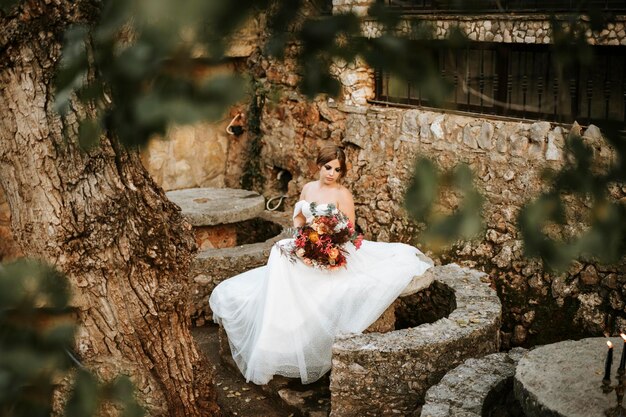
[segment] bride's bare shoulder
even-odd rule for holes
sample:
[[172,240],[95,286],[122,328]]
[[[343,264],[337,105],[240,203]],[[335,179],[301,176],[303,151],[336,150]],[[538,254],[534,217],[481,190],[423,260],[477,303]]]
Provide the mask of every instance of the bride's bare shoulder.
[[313,181],[306,183],[302,188],[300,199],[306,199],[308,192],[315,188],[315,184],[318,182],[316,181]]
[[314,189],[318,183],[318,181],[313,181],[306,183],[303,187],[303,191],[308,190]]
[[342,185],[340,185],[339,190],[338,190],[341,196],[344,197],[348,197],[352,198],[352,194],[350,190],[349,189]]

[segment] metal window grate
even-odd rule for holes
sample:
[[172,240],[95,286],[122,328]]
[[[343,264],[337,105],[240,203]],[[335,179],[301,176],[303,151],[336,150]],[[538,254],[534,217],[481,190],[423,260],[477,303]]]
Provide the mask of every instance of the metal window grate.
[[[626,122],[626,47],[594,46],[595,61],[591,68],[577,67],[566,76],[560,78],[554,70],[550,45],[512,44],[478,42],[465,49],[457,50],[439,48],[437,56],[439,74],[452,85],[452,92],[442,104],[436,107],[486,114],[547,120],[569,124],[575,120],[582,124],[608,120]],[[418,86],[395,78],[383,71],[376,71],[376,100],[391,103],[435,107],[422,94]]]

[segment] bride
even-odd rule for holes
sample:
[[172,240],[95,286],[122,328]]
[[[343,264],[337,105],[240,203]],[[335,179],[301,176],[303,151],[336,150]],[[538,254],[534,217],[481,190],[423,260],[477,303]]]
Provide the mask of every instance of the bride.
[[[301,262],[292,262],[277,246],[273,247],[266,266],[251,270],[222,282],[213,291],[209,301],[214,318],[226,331],[234,360],[246,379],[257,384],[266,384],[275,375],[301,378],[302,383],[311,383],[323,376],[331,368],[331,349],[335,336],[340,333],[360,333],[376,320],[397,297],[414,277],[423,274],[431,265],[418,258],[419,251],[411,246],[399,243],[384,243],[363,241],[359,250],[347,242],[347,265],[332,271],[312,268]],[[321,149],[317,160],[319,179],[304,186],[293,215],[294,226],[299,227],[312,219],[311,205],[315,203],[318,207],[333,204],[355,224],[354,202],[350,191],[338,182],[346,171],[345,154],[341,148],[332,146]],[[292,239],[283,239],[277,245],[288,245]]]

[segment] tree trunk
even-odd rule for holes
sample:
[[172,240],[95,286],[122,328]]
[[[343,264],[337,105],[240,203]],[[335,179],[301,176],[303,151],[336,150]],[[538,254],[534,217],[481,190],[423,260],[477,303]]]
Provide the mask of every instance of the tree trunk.
[[66,273],[73,289],[72,304],[80,310],[76,350],[84,363],[105,381],[119,374],[130,375],[135,384],[140,402],[148,408],[149,415],[202,416],[219,414],[209,369],[202,361],[189,330],[190,322],[185,301],[189,291],[187,275],[194,246],[189,227],[179,212],[145,171],[136,152],[124,149],[110,135],[101,137],[101,146],[88,152],[81,152],[75,140],[65,140],[61,132],[67,128],[75,138],[77,127],[77,109],[62,119],[52,110],[54,69],[60,55],[60,40],[68,23],[88,20],[90,3],[65,0],[23,1],[19,9],[0,16],[0,107],[3,111],[0,121],[0,182],[10,206],[13,233],[25,255],[50,262]]

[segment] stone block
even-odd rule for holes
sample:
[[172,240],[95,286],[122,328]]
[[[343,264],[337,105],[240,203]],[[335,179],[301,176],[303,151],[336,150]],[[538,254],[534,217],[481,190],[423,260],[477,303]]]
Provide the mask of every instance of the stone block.
[[430,127],[430,131],[432,135],[436,141],[440,141],[444,140],[445,136],[444,125],[445,119],[445,115],[442,115],[435,118]]
[[463,143],[472,149],[478,149],[478,143],[476,137],[475,132],[473,132],[471,125],[467,124],[463,129]]
[[383,333],[395,330],[395,322],[396,320],[395,311],[397,303],[397,299],[385,310],[381,316],[364,331],[364,333]]
[[583,284],[588,285],[594,285],[598,284],[600,278],[596,269],[593,265],[588,265],[580,274],[580,280]]
[[210,249],[217,249],[237,246],[237,235],[235,225],[217,225],[215,226],[200,226],[194,228],[195,239],[199,250]]
[[545,159],[548,161],[563,161],[563,152],[561,148],[563,141],[562,135],[552,132],[547,133],[547,143],[545,155]]
[[404,113],[402,117],[401,128],[401,134],[410,137],[417,137],[419,133],[419,126],[418,115],[421,113],[417,110],[409,110]]
[[529,142],[528,144],[528,139],[524,136],[518,134],[514,134],[509,137],[509,141],[511,148],[511,154],[517,156],[521,156],[525,154],[528,148]]
[[534,142],[541,143],[545,142],[547,136],[551,126],[549,122],[537,122],[530,125],[530,140]]
[[491,123],[487,122],[482,122],[481,129],[477,139],[478,146],[482,149],[488,150],[493,149],[494,145],[492,141],[492,138],[494,134],[494,127]]
[[421,112],[418,116],[418,120],[420,128],[420,138],[421,142],[428,143],[432,143],[431,131],[430,127],[431,119],[431,115]]
[[167,197],[181,208],[183,214],[193,226],[207,226],[228,224],[246,220],[256,217],[264,211],[265,203],[264,197],[253,191],[224,188],[193,188],[166,192]]

